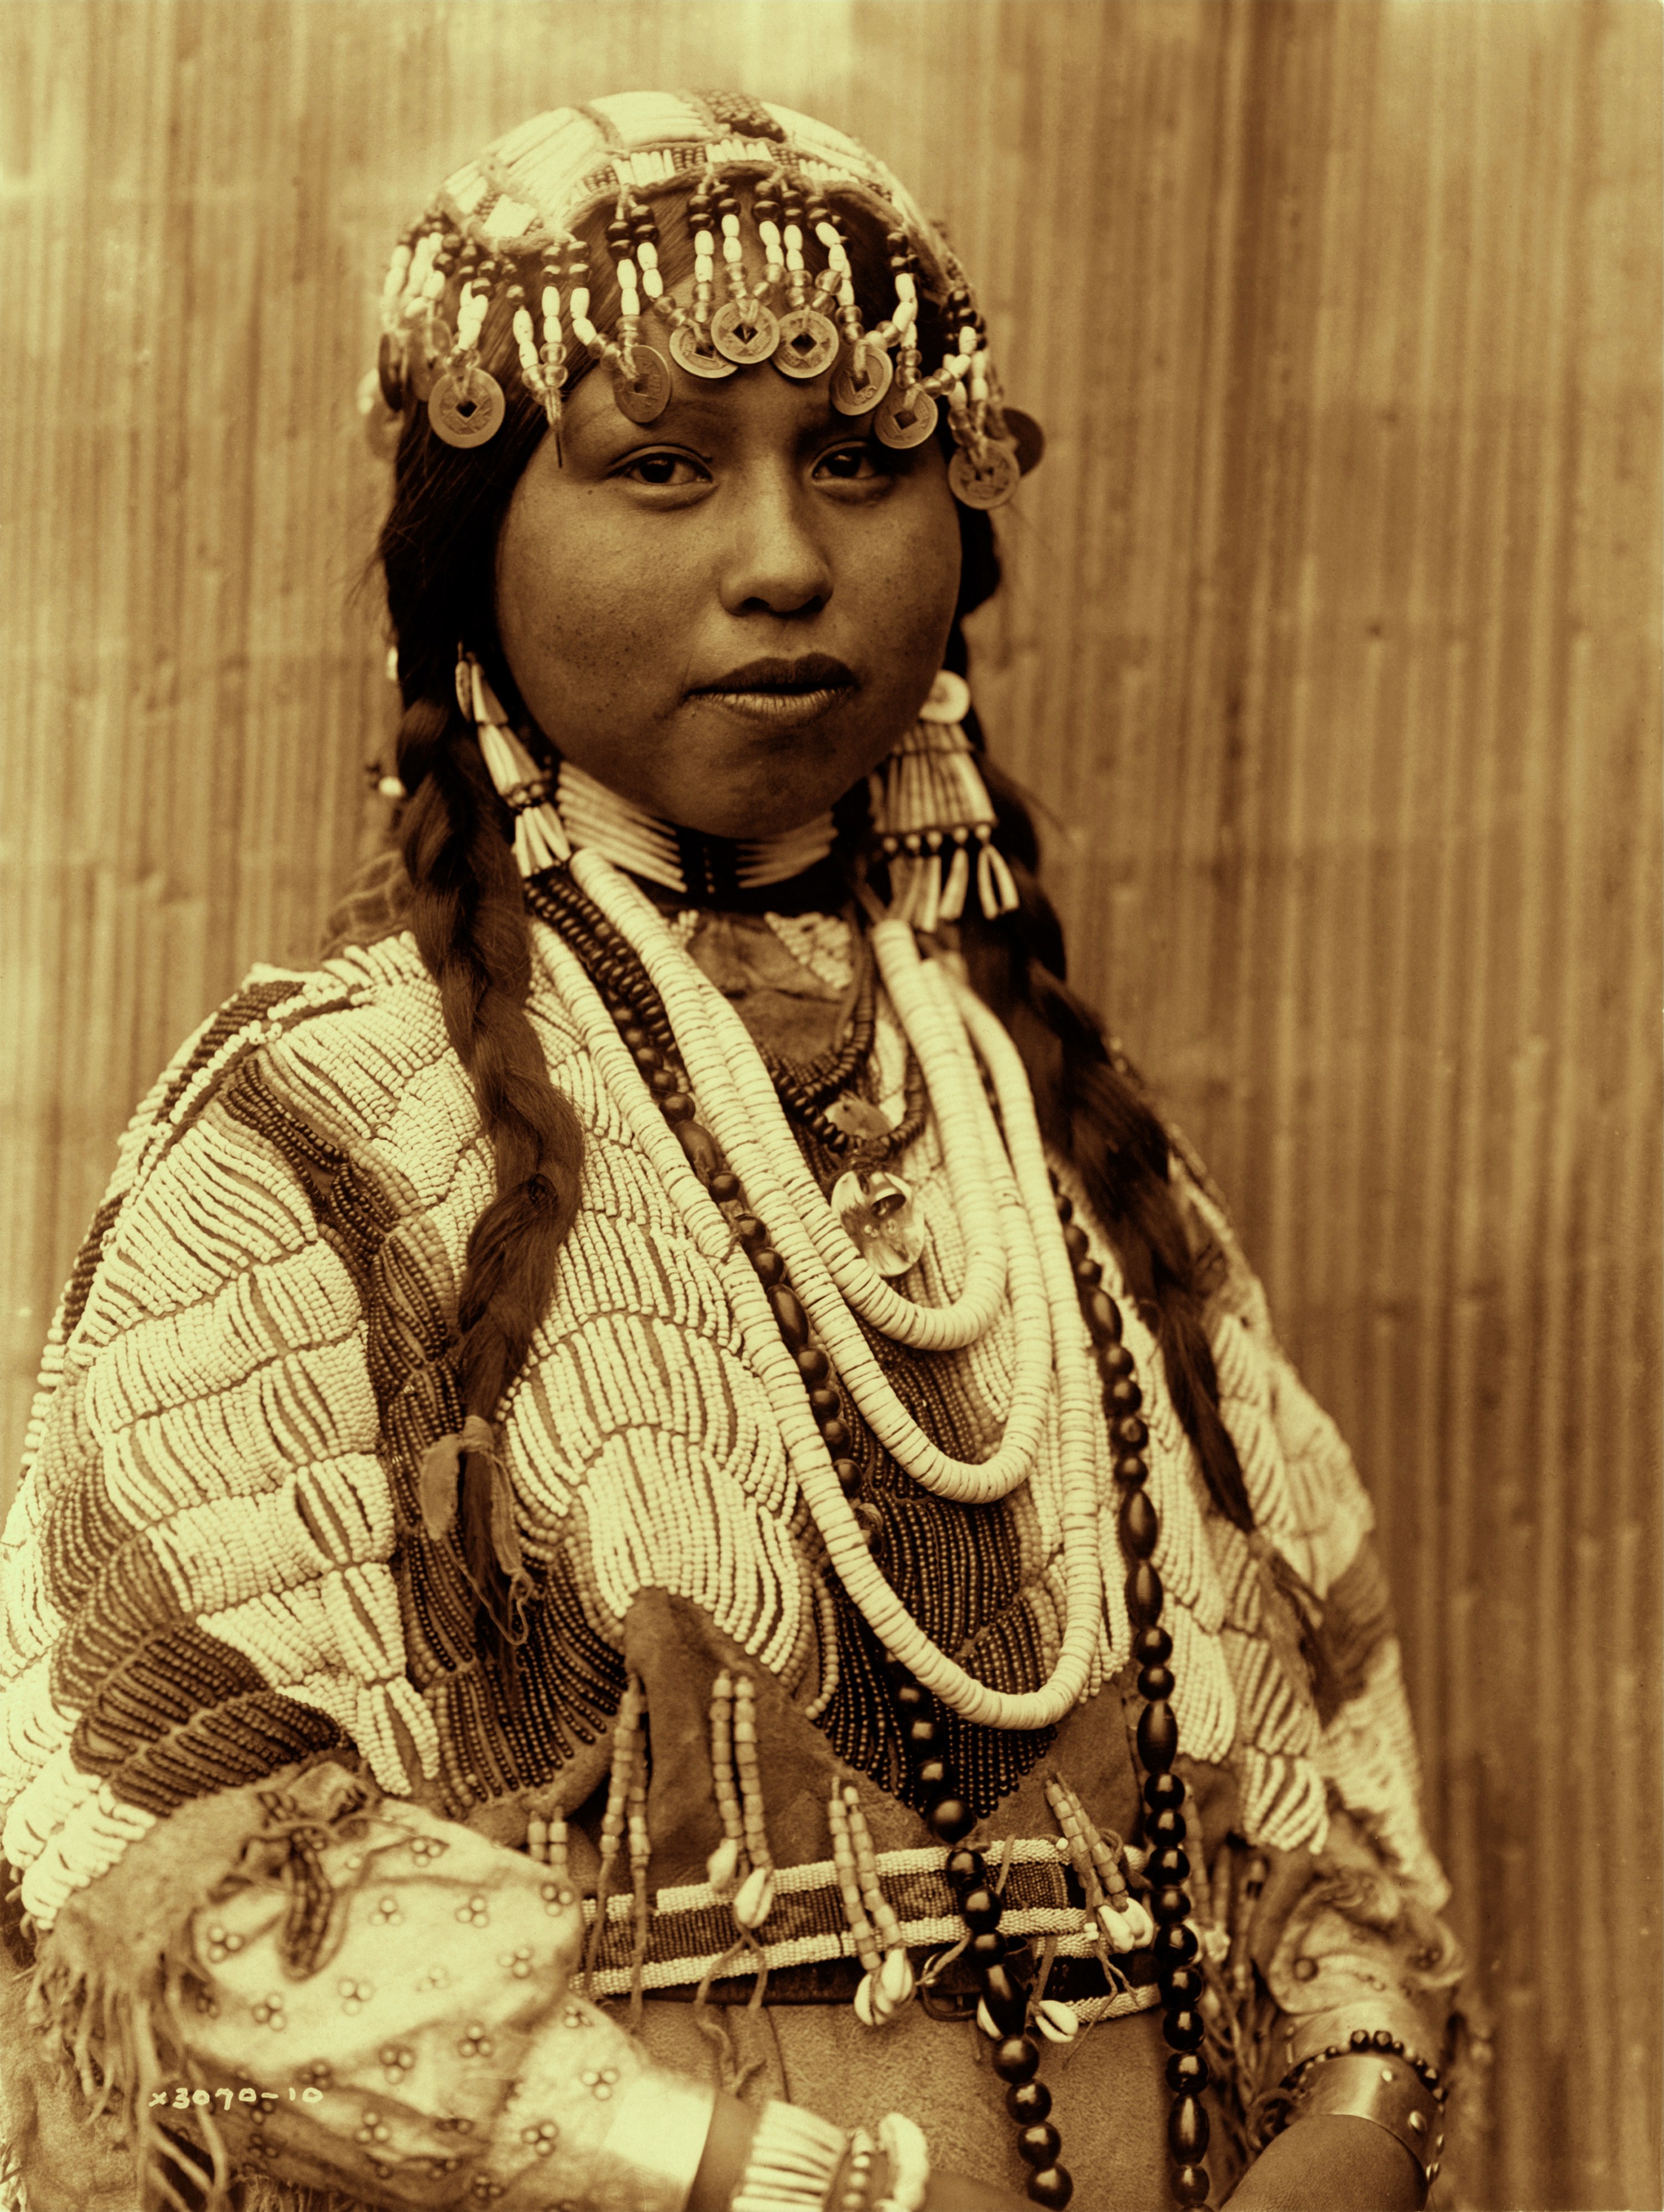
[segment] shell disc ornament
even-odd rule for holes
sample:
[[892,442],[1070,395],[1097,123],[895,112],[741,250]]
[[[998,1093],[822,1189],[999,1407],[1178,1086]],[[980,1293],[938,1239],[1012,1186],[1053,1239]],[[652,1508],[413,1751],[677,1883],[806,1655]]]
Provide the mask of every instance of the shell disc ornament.
[[726,379],[737,373],[737,365],[715,349],[706,335],[704,345],[701,343],[701,334],[697,325],[690,323],[677,327],[670,341],[671,359],[688,374],[713,381]]
[[452,447],[466,449],[483,445],[495,434],[505,417],[505,402],[501,386],[490,374],[476,365],[459,374],[448,371],[434,383],[428,399],[428,419],[438,438]]
[[933,433],[939,415],[935,398],[914,386],[905,392],[892,389],[877,411],[875,428],[879,441],[894,449],[907,450],[923,444]]
[[832,382],[831,397],[834,406],[845,415],[859,416],[871,412],[883,401],[893,380],[895,368],[889,355],[878,346],[864,342],[850,349]]
[[629,368],[617,366],[613,375],[613,398],[620,412],[639,425],[656,421],[669,402],[672,388],[670,369],[663,357],[653,348],[638,343],[631,349]]
[[1004,505],[1013,495],[1020,481],[1021,471],[1016,453],[1009,445],[985,440],[979,464],[963,449],[956,452],[950,459],[949,471],[950,486],[956,500],[972,508],[990,509]]
[[966,678],[956,672],[944,667],[935,677],[929,694],[918,710],[919,720],[940,725],[962,725],[971,706],[971,693]]
[[868,1173],[852,1169],[839,1176],[832,1187],[829,1203],[858,1249],[880,1275],[890,1279],[904,1273],[917,1262],[924,1249],[926,1236],[908,1183],[885,1169]]
[[837,329],[829,318],[807,307],[790,311],[779,319],[779,340],[773,358],[774,367],[790,379],[809,380],[824,373],[835,362],[841,341]]
[[711,334],[716,349],[738,367],[751,366],[772,358],[780,343],[780,325],[771,310],[759,302],[730,301],[718,311],[711,324]]

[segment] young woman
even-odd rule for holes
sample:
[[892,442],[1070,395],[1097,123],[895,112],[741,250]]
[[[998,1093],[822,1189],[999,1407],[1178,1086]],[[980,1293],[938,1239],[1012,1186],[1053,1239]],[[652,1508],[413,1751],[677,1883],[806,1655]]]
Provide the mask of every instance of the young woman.
[[964,274],[893,177],[839,133],[746,99],[634,94],[538,117],[452,178],[389,270],[380,372],[398,483],[381,547],[402,690],[398,852],[355,890],[314,973],[262,970],[188,1044],[135,1117],[49,1345],[28,1471],[7,1534],[3,1783],[12,1996],[49,2033],[7,2037],[14,2190],[36,2212],[149,2205],[841,2208],[1193,2204],[1411,2206],[1438,2168],[1451,1965],[1368,1506],[1340,1443],[1286,1364],[1212,1193],[1073,994],[1023,804],[981,753],[961,622],[999,581],[990,515],[1039,457],[1039,432],[1006,404]]

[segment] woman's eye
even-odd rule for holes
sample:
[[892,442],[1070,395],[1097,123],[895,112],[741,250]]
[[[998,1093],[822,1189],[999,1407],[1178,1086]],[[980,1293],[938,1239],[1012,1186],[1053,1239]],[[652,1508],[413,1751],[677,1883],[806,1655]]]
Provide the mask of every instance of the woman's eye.
[[883,473],[879,453],[869,441],[860,444],[837,448],[822,456],[817,465],[816,475],[838,481],[857,481],[878,477]]
[[667,452],[637,454],[622,465],[615,473],[625,480],[656,488],[680,488],[704,481],[708,471],[687,455]]

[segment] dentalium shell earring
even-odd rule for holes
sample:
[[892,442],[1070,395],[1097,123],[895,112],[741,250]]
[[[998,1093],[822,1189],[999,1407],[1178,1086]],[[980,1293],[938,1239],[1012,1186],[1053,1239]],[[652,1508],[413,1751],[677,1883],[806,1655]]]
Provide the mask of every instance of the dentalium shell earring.
[[969,688],[963,676],[946,669],[939,672],[918,716],[881,769],[868,780],[875,842],[889,866],[891,890],[890,914],[926,933],[961,917],[972,889],[973,864],[976,901],[989,920],[1017,908],[1017,892],[1005,860],[992,841],[996,816],[963,725],[970,705]]

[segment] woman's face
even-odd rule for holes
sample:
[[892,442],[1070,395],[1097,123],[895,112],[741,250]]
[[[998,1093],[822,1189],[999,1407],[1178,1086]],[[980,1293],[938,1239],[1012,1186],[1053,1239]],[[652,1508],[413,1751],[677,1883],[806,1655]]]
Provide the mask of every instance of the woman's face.
[[518,484],[498,542],[495,586],[500,639],[525,704],[560,753],[613,789],[674,823],[734,838],[756,838],[812,820],[885,757],[922,702],[939,666],[956,599],[960,556],[956,508],[937,442],[896,454],[829,404],[829,379],[793,383],[765,364],[714,384],[672,369],[673,398],[656,422],[640,427],[615,408],[607,370],[591,373],[571,397],[562,422],[563,464],[545,436]]

